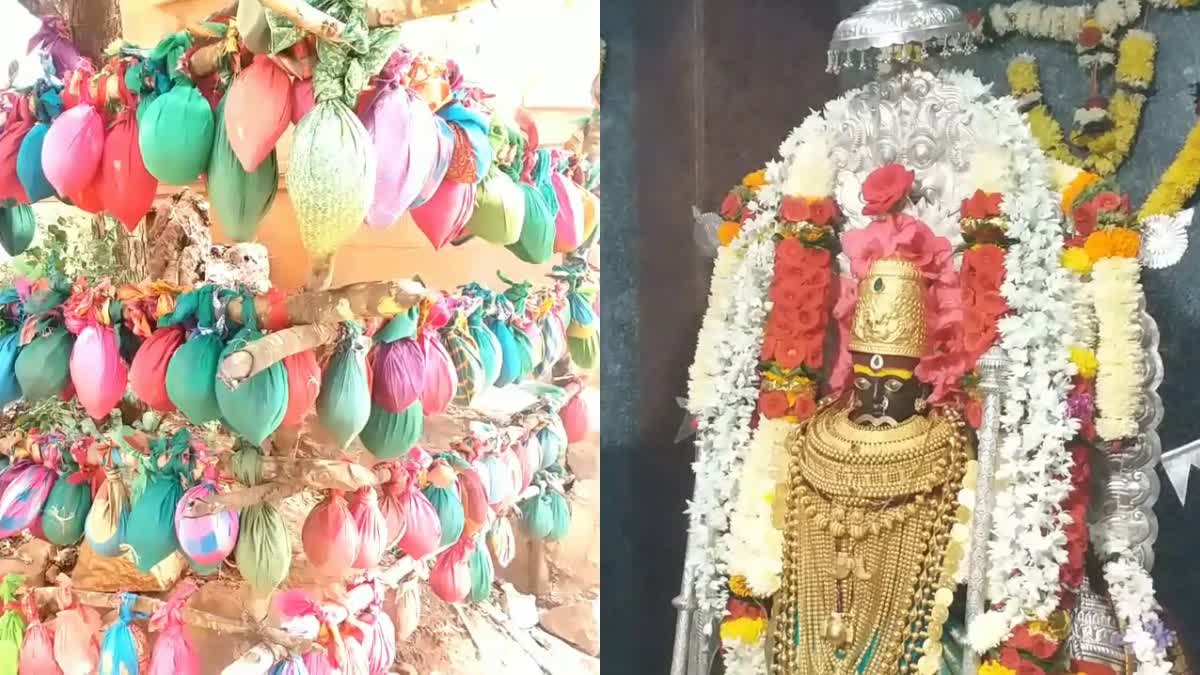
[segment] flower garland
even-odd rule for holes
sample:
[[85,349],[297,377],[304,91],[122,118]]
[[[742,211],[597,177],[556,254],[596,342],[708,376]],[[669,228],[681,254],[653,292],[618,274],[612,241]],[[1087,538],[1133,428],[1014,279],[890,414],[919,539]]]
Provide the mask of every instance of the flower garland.
[[1167,651],[1176,638],[1162,622],[1151,578],[1140,562],[1133,558],[1126,547],[1115,559],[1105,563],[1103,571],[1118,620],[1124,628],[1126,644],[1131,648],[1138,663],[1137,675],[1166,675],[1173,670]]
[[732,298],[731,289],[732,278],[743,258],[740,250],[725,246],[718,249],[711,280],[707,306],[698,336],[694,359],[689,371],[687,411],[696,417],[713,406],[716,393],[715,385],[720,365],[716,345],[720,332],[726,324]]
[[783,532],[777,527],[774,516],[777,505],[782,507],[785,500],[777,500],[776,494],[780,485],[786,483],[788,443],[797,426],[793,419],[781,418],[761,420],[751,442],[739,479],[727,536],[730,551],[729,572],[732,577],[741,579],[745,586],[743,597],[768,598],[779,588],[782,570]]
[[1189,134],[1184,144],[1156,186],[1143,204],[1139,214],[1139,220],[1143,221],[1155,215],[1172,215],[1181,210],[1186,202],[1200,186],[1200,123]]
[[1045,619],[1058,607],[1061,590],[1059,557],[1067,541],[1062,504],[1070,492],[1072,456],[1066,445],[1074,434],[1075,422],[1068,416],[1067,399],[1072,367],[1062,346],[1070,341],[1070,279],[1058,265],[1062,250],[1058,200],[1050,188],[1049,166],[1037,160],[1037,149],[1012,100],[1000,98],[985,106],[996,127],[989,132],[1012,154],[1005,173],[1002,208],[1011,244],[1004,259],[1005,277],[1000,291],[1011,312],[999,320],[1000,346],[1009,365],[1001,414],[1002,439],[997,457],[997,491],[989,546],[988,595],[993,607],[968,627],[971,644],[981,652],[999,645],[1017,625],[1029,618]]
[[1140,409],[1142,372],[1141,325],[1137,317],[1139,299],[1143,296],[1140,281],[1140,267],[1134,247],[1134,257],[1125,257],[1118,254],[1097,260],[1092,267],[1096,315],[1098,320],[1099,340],[1096,356],[1099,366],[1096,382],[1096,404],[1099,412],[1096,422],[1097,433],[1104,440],[1117,440],[1135,435],[1138,429],[1136,417]]

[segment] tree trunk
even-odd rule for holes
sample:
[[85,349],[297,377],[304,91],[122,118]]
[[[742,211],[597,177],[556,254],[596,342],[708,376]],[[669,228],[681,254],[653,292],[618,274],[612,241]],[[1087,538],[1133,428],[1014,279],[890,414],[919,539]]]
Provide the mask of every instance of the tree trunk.
[[121,37],[122,27],[119,0],[65,0],[65,17],[71,29],[72,37],[81,54],[99,67],[104,63],[103,53],[111,43]]

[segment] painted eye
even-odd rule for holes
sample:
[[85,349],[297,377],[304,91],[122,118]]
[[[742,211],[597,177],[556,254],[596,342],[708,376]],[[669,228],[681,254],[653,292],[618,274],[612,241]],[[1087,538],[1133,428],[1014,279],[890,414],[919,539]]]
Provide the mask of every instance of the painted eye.
[[869,380],[864,377],[856,377],[854,383],[856,388],[864,391],[869,389],[871,385]]
[[903,385],[901,381],[894,379],[890,379],[885,382],[884,386],[887,391],[891,393],[895,393],[899,392]]

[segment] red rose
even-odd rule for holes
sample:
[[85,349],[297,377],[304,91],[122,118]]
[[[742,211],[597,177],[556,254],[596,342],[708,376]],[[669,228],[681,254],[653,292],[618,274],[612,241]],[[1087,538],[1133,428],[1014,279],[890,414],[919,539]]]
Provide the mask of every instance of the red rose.
[[776,340],[785,340],[792,339],[801,332],[797,319],[797,313],[791,308],[776,306],[771,312],[767,321],[766,334]]
[[760,361],[766,362],[773,359],[778,341],[777,337],[771,334],[770,329],[770,320],[768,320],[768,329],[765,335],[762,347],[760,353]]
[[1098,210],[1103,212],[1114,211],[1120,209],[1122,202],[1120,195],[1112,192],[1103,192],[1096,195],[1092,201],[1095,206]]
[[1057,650],[1057,644],[1042,635],[1031,633],[1026,625],[1016,627],[1008,644],[1017,649],[1025,651],[1037,658],[1047,660],[1053,657]]
[[1020,654],[1015,647],[1009,646],[1004,646],[1000,652],[1000,661],[1002,665],[1011,670],[1017,670],[1022,660]]
[[1004,250],[995,245],[987,244],[968,249],[964,254],[960,275],[962,287],[977,290],[988,290],[999,289],[1004,279],[1005,274],[1004,261],[1005,255]]
[[720,215],[727,220],[733,221],[737,220],[743,206],[742,198],[735,192],[730,192],[726,197],[722,203],[719,210]]
[[912,189],[915,178],[915,173],[898,164],[887,164],[876,169],[867,178],[862,187],[862,194],[866,203],[862,212],[866,215],[881,215],[891,212],[907,198]]
[[998,193],[987,193],[978,189],[970,198],[963,200],[960,210],[961,218],[984,219],[1001,215],[1000,204],[1003,196]]
[[760,395],[759,404],[759,410],[763,416],[769,419],[774,419],[787,415],[790,408],[788,398],[786,393],[781,391],[765,391]]
[[1076,230],[1080,235],[1087,236],[1093,232],[1098,222],[1098,210],[1094,201],[1077,206],[1073,210],[1072,215],[1075,225]]
[[[810,302],[796,309],[793,315],[796,328],[800,333],[811,334],[822,326],[825,311],[823,306],[814,302]],[[813,289],[813,292],[824,292],[824,290]]]
[[840,213],[836,203],[832,198],[824,198],[814,201],[809,204],[809,219],[812,224],[820,227],[824,227],[829,225],[836,221]]
[[965,312],[963,346],[968,355],[974,360],[979,358],[994,342],[998,334],[995,320],[991,316],[976,310],[969,310]]
[[811,287],[804,283],[802,279],[794,275],[778,277],[772,282],[769,293],[769,298],[777,307],[789,308],[800,307],[807,299],[812,291]]
[[791,370],[798,368],[802,365],[807,354],[807,349],[803,342],[796,340],[780,340],[777,344],[775,351],[775,359],[780,368]]
[[816,411],[816,404],[812,397],[805,393],[801,393],[797,398],[794,408],[793,413],[799,420],[804,420],[810,417]]
[[824,335],[820,331],[811,335],[807,341],[808,349],[807,354],[805,359],[810,368],[817,369],[821,368],[823,364],[824,354]]
[[1085,49],[1091,49],[1099,45],[1103,38],[1103,32],[1098,26],[1087,26],[1080,31],[1077,40],[1078,44]]
[[791,222],[805,222],[809,220],[810,216],[809,202],[805,199],[801,197],[790,197],[784,197],[780,205],[779,214],[783,220]]

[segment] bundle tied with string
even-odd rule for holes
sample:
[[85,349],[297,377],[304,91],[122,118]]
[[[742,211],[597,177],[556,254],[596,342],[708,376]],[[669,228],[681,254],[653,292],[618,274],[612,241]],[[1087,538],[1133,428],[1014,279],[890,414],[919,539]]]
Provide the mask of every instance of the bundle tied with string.
[[97,310],[96,301],[107,303],[97,288],[94,297],[82,281],[77,283],[74,295],[65,306],[65,316],[68,330],[76,334],[69,361],[71,381],[79,401],[91,418],[98,420],[105,418],[121,399],[127,386],[128,370],[120,352],[116,327],[109,325],[108,311]]
[[552,170],[549,178],[559,207],[555,220],[555,237],[554,250],[558,253],[569,253],[575,251],[585,241],[584,230],[584,222],[585,218],[582,191],[567,175],[558,169],[566,164],[558,156],[552,153]]
[[485,376],[484,365],[480,349],[470,331],[467,319],[469,308],[461,306],[454,308],[451,320],[441,331],[442,340],[456,375],[456,387],[451,401],[456,405],[468,407],[473,403],[477,394],[485,388]]
[[405,487],[412,478],[409,472],[399,460],[385,463],[389,473],[389,479],[380,486],[379,509],[384,519],[385,529],[385,550],[390,549],[398,545],[407,528],[407,504],[404,498]]
[[360,542],[358,530],[342,491],[330,490],[320,502],[310,511],[303,524],[301,535],[306,559],[322,574],[331,578],[340,579],[350,572],[358,558]]
[[438,115],[447,121],[454,133],[455,143],[445,180],[454,182],[474,184],[483,179],[494,162],[495,152],[490,138],[491,120],[488,115],[464,104],[465,94],[461,89],[455,95],[457,99],[438,110]]
[[15,373],[25,400],[31,402],[37,402],[60,395],[69,382],[69,362],[74,338],[66,329],[52,320],[38,321],[36,337],[22,347],[15,363]]
[[[557,216],[558,204],[550,177],[552,160],[549,150],[541,149],[536,152],[533,170],[528,183],[514,177],[525,198],[525,216],[519,240],[507,247],[511,251],[522,261],[533,264],[544,264],[553,257],[555,240],[555,220]],[[514,162],[514,168],[519,170],[520,162]]]
[[16,673],[37,673],[41,675],[62,675],[62,671],[55,662],[53,649],[54,641],[54,630],[52,622],[43,622],[35,594],[28,593],[21,599],[21,607],[27,624],[19,656],[19,662]]
[[428,471],[429,483],[423,492],[436,511],[440,525],[441,535],[438,545],[444,547],[457,541],[463,533],[465,525],[465,515],[462,502],[458,495],[457,476],[446,453],[438,456]]
[[[531,377],[535,365],[540,362],[540,333],[537,334],[538,345],[534,344],[531,332],[524,327],[528,325],[526,315],[528,298],[532,285],[527,282],[518,283],[497,272],[498,277],[509,286],[501,297],[500,303],[510,318],[507,326],[512,339],[512,346],[505,353],[506,358],[512,353],[511,366],[512,383]],[[530,326],[531,331],[535,327]]]
[[116,468],[111,466],[105,466],[105,481],[97,492],[84,525],[84,535],[88,544],[96,554],[106,557],[115,557],[122,554],[130,510],[130,498],[129,491]]
[[429,499],[419,488],[414,478],[408,482],[401,498],[407,521],[399,545],[400,549],[416,560],[424,559],[440,547],[442,539],[442,527],[439,513]]
[[[507,246],[515,243],[520,239],[525,215],[525,195],[509,173],[502,169],[498,162],[488,167],[476,192],[476,208],[465,228],[473,234],[491,243]],[[489,140],[496,157],[506,156],[508,149],[508,130],[495,120],[490,129]]]
[[97,185],[104,208],[120,221],[127,231],[132,232],[147,212],[151,210],[158,186],[158,180],[146,167],[142,154],[135,101],[127,85],[125,77],[126,70],[124,66],[120,67],[119,93],[123,106],[106,136],[97,181]]
[[373,84],[377,93],[360,115],[375,147],[389,149],[377,155],[376,183],[371,206],[365,222],[373,228],[386,228],[396,222],[413,203],[433,168],[437,152],[437,129],[433,115],[428,106],[401,82],[413,56],[405,49],[397,49],[391,55]]
[[191,562],[202,567],[216,565],[232,554],[237,542],[240,525],[239,512],[235,509],[226,509],[210,514],[198,515],[192,512],[191,505],[199,501],[208,499],[221,493],[214,464],[206,468],[201,482],[186,491],[179,502],[174,515],[174,526],[181,549]]
[[59,588],[56,593],[59,610],[55,617],[54,644],[54,659],[65,675],[92,675],[97,672],[100,662],[100,631],[102,624],[100,615],[95,609],[80,604],[74,595],[70,579],[63,574],[55,581]]
[[369,570],[377,567],[388,543],[388,525],[381,509],[378,496],[374,487],[361,487],[350,496],[348,509],[358,535],[358,551],[352,566],[354,569]]
[[61,114],[63,104],[60,94],[53,88],[47,87],[36,96],[35,111],[37,122],[23,138],[18,152],[16,168],[18,177],[30,203],[55,196],[55,188],[46,177],[42,163],[42,151],[47,132],[53,119]]
[[469,560],[471,583],[468,599],[471,603],[481,603],[491,598],[495,576],[492,558],[481,534],[475,541]]
[[58,546],[75,546],[82,540],[86,521],[93,503],[92,488],[90,478],[93,467],[86,467],[86,443],[79,442],[70,453],[64,453],[61,458],[61,471],[46,500],[41,517],[41,527],[47,541]]
[[0,584],[0,599],[4,605],[4,611],[0,618],[0,672],[9,675],[16,675],[19,666],[22,644],[27,623],[20,610],[20,605],[16,600],[16,593],[25,581],[20,574],[8,573]]
[[26,251],[33,241],[36,231],[36,217],[31,207],[27,204],[10,203],[0,206],[0,246],[11,256],[17,256]]
[[129,371],[129,386],[138,399],[154,410],[160,412],[172,412],[177,408],[171,400],[167,387],[167,376],[169,363],[177,350],[184,344],[186,334],[181,324],[159,328],[143,341],[132,361]]
[[564,456],[568,441],[566,431],[561,418],[556,415],[550,418],[545,426],[538,430],[537,435],[538,442],[542,453],[541,464],[540,468],[544,470],[557,465]]
[[186,186],[195,181],[207,168],[215,134],[215,123],[211,107],[184,70],[178,67],[178,59],[191,45],[192,37],[185,31],[165,37],[150,54],[151,59],[159,58],[166,61],[170,81],[168,90],[153,97],[143,97],[145,111],[139,111],[139,141],[145,166],[149,172],[161,182],[170,185]]
[[56,468],[59,462],[59,451],[55,444],[62,442],[61,437],[49,442],[35,441],[39,443],[39,458],[35,461],[20,464],[9,469],[5,474],[11,474],[11,479],[0,497],[0,538],[13,536],[40,523],[40,518],[43,508],[57,478]]
[[221,100],[216,112],[216,126],[212,151],[208,161],[206,178],[210,200],[218,222],[225,233],[234,241],[245,242],[253,240],[260,224],[274,202],[278,188],[278,165],[274,142],[263,157],[255,162],[252,170],[246,169],[246,163],[237,154],[228,129],[229,108],[232,91]]
[[462,538],[439,555],[430,573],[430,587],[439,598],[448,603],[460,603],[467,599],[472,587],[470,560],[475,548],[474,538]]
[[151,439],[148,445],[148,461],[141,462],[141,468],[146,477],[145,489],[134,502],[127,521],[126,542],[132,550],[137,569],[148,573],[159,563],[179,549],[179,544],[174,525],[175,512],[185,490],[184,481],[190,479],[193,463],[190,431],[183,429],[170,436]]
[[455,365],[440,336],[439,330],[447,325],[451,315],[451,310],[447,300],[444,299],[427,306],[427,311],[422,311],[423,319],[418,338],[425,352],[424,388],[421,393],[421,403],[426,415],[440,415],[446,411],[458,388],[458,379]]
[[510,520],[506,518],[497,518],[487,532],[487,543],[495,559],[495,564],[505,569],[512,561],[515,556],[516,548],[515,539]]
[[555,530],[555,509],[550,490],[543,489],[540,493],[524,500],[518,504],[521,515],[521,523],[524,530],[532,537],[537,540],[547,540]]
[[366,360],[366,343],[361,325],[355,322],[342,322],[343,333],[325,370],[316,402],[317,415],[321,425],[330,435],[339,448],[347,448],[368,422],[371,411],[371,394],[367,383]]
[[225,99],[225,113],[218,121],[218,127],[224,127],[229,143],[245,171],[254,173],[273,153],[277,142],[291,122],[292,112],[291,79],[287,72],[268,56],[260,55],[254,58],[253,62],[236,76]]
[[[235,551],[235,558],[239,570],[254,592],[260,596],[268,595],[288,577],[292,555],[291,544],[285,523],[278,511],[273,505],[264,502],[251,505],[243,510],[240,516],[240,530]],[[257,485],[262,481],[262,458],[261,449],[243,443],[232,458],[232,470],[236,480],[249,487]]]
[[294,148],[289,167],[289,192],[294,204],[304,246],[311,255],[319,257],[331,254],[356,231],[367,215],[374,196],[376,177],[376,151],[370,136],[352,108],[370,78],[378,73],[390,55],[386,50],[392,41],[380,39],[394,29],[377,29],[368,33],[364,5],[360,0],[331,0],[322,7],[328,14],[345,23],[342,42],[319,41],[317,48],[319,60],[314,69],[312,81],[316,104],[297,124],[294,134]]
[[[232,429],[255,445],[261,445],[280,425],[287,409],[288,385],[283,364],[277,361],[231,389],[223,384],[215,384],[215,393],[222,419]],[[220,361],[263,337],[254,305],[253,295],[246,291],[242,291],[242,328],[228,343],[219,357]]]
[[287,375],[288,391],[288,405],[280,428],[294,429],[301,426],[316,402],[321,387],[322,373],[314,350],[307,350],[284,358],[282,362]]
[[391,618],[383,611],[378,600],[370,605],[367,611],[359,615],[359,621],[363,626],[362,648],[366,658],[369,675],[388,675],[396,657],[396,628]]
[[591,297],[595,289],[582,289],[579,278],[573,276],[570,280],[570,288],[567,295],[570,311],[570,322],[567,328],[568,348],[573,362],[583,370],[592,370],[598,365],[599,351],[599,332],[596,327],[597,320]]
[[147,614],[134,611],[137,596],[131,593],[120,593],[119,598],[118,617],[105,631],[101,642],[99,675],[125,675],[131,673],[147,672],[149,665],[149,645],[144,629],[133,622],[148,618]]
[[149,627],[151,631],[158,633],[151,656],[147,675],[200,675],[200,659],[187,626],[183,618],[182,611],[188,598],[198,590],[197,586],[188,579],[173,591],[167,602],[150,616]]
[[498,304],[500,314],[490,317],[486,324],[489,331],[494,334],[498,345],[500,358],[497,378],[494,382],[494,386],[503,387],[515,383],[520,379],[522,368],[521,351],[513,330],[509,324],[507,318],[511,313],[511,305],[502,299]]
[[3,406],[22,397],[19,383],[16,376],[15,365],[21,348],[20,337],[18,330],[13,330],[6,333],[0,334],[0,406]]
[[0,130],[0,202],[12,200],[26,205],[29,201],[17,172],[19,151],[25,137],[33,127],[36,120],[24,97],[16,92],[5,92],[0,98],[0,104],[7,113],[4,126]]
[[415,306],[407,311],[392,318],[374,338],[379,347],[374,362],[374,378],[372,397],[374,404],[392,412],[401,412],[420,399],[425,387],[427,353],[422,343],[416,339],[418,327],[421,317],[421,307]]
[[474,184],[443,180],[428,200],[412,209],[411,214],[414,222],[430,242],[435,250],[439,250],[461,235],[475,208],[476,190]]
[[484,391],[494,385],[500,377],[502,366],[502,349],[497,337],[487,324],[486,320],[490,308],[494,307],[494,299],[491,293],[474,283],[472,288],[477,292],[481,291],[487,295],[474,295],[482,301],[479,306],[467,316],[467,327],[472,338],[479,349],[480,359],[483,366],[483,382],[480,390]]
[[577,393],[569,399],[559,411],[559,417],[563,427],[567,442],[571,444],[580,442],[586,439],[590,426],[589,417],[590,417],[586,402],[581,393]]
[[486,527],[491,517],[491,511],[483,479],[475,469],[463,461],[456,455],[451,455],[457,459],[458,485],[460,498],[463,504],[464,518],[464,536],[473,536]]
[[79,62],[77,69],[67,76],[67,81],[77,83],[80,99],[74,103],[69,99],[64,101],[66,109],[49,126],[42,144],[42,172],[58,194],[67,197],[77,203],[81,201],[77,197],[86,189],[96,176],[103,153],[105,138],[105,127],[101,112],[93,103],[88,82],[95,72],[89,61]]
[[190,336],[171,356],[167,369],[166,388],[171,402],[194,424],[204,424],[221,418],[221,413],[216,392],[217,372],[224,346],[223,333],[224,316],[217,314],[214,304],[217,293],[215,287],[208,285],[179,296],[175,310],[158,321],[159,327],[188,323],[195,324]]

